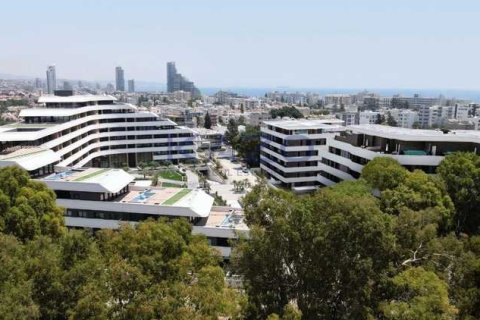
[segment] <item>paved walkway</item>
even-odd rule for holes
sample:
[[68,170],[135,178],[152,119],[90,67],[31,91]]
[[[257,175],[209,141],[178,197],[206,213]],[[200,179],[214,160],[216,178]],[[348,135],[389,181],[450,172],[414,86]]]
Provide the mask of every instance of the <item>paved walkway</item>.
[[187,187],[191,189],[195,189],[199,187],[199,180],[198,175],[194,172],[188,169],[186,169],[185,174],[186,172],[187,182]]

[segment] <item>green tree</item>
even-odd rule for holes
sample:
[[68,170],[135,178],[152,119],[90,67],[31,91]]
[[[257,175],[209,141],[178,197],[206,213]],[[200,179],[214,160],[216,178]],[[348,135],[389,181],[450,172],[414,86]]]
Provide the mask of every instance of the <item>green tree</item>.
[[271,109],[270,112],[271,117],[275,119],[275,118],[280,117],[280,118],[284,117],[288,117],[297,119],[299,118],[303,118],[303,114],[296,108],[293,106],[285,106],[279,109]]
[[389,157],[377,157],[372,160],[363,168],[361,176],[364,179],[373,187],[381,191],[388,189],[392,189],[398,186],[402,182],[404,181],[408,173],[408,171],[403,167],[395,160]]
[[212,123],[210,114],[208,112],[205,114],[204,121],[204,128],[209,129],[211,129]]
[[236,145],[239,132],[238,129],[238,125],[236,121],[232,118],[228,120],[227,129],[224,136],[226,142],[233,147],[237,146]]
[[261,136],[260,128],[248,125],[247,125],[244,131],[239,134],[237,138],[237,147],[236,149],[239,155],[245,159],[246,163],[250,166],[254,167],[258,167],[260,162],[260,134]]
[[382,213],[374,197],[359,190],[357,194],[347,195],[344,188],[324,188],[313,196],[300,198],[284,191],[271,189],[264,185],[258,185],[243,199],[246,218],[251,228],[249,241],[243,242],[235,249],[234,262],[238,270],[244,277],[249,300],[248,313],[252,316],[265,318],[272,313],[283,315],[283,307],[291,301],[296,301],[299,309],[305,319],[339,319],[364,318],[371,314],[376,306],[380,284],[385,277],[394,251],[394,240],[391,217]]
[[448,293],[448,285],[443,281],[433,272],[427,271],[420,267],[417,268],[409,268],[393,278],[392,283],[395,291],[394,296],[391,300],[382,303],[380,309],[386,319],[394,319],[403,320],[407,319],[416,320],[428,319],[437,320],[442,320],[455,319],[458,310],[450,303]]
[[63,213],[63,209],[56,206],[55,193],[44,184],[30,179],[27,172],[17,167],[6,167],[0,169],[0,225],[4,233],[11,234],[22,240],[26,240],[33,239],[40,235],[48,235],[54,237],[60,237],[65,231]]
[[390,112],[389,113],[388,111],[387,116],[386,122],[388,126],[397,127],[398,125],[397,121],[394,119]]
[[462,232],[480,234],[480,156],[473,153],[456,153],[446,156],[438,168],[438,172],[440,176],[444,181],[448,192],[455,206],[456,210],[454,218],[455,229],[457,233]]

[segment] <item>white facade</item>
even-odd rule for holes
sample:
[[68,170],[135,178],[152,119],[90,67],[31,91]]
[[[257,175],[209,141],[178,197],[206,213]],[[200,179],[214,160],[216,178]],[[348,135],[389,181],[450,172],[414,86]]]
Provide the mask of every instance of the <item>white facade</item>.
[[12,152],[22,149],[36,148],[40,150],[52,152],[58,159],[45,164],[42,157],[34,158],[26,169],[35,175],[40,175],[53,171],[53,166],[62,167],[103,166],[137,166],[139,162],[168,160],[173,161],[195,158],[193,133],[190,129],[178,126],[170,120],[163,119],[151,112],[139,111],[132,104],[118,103],[113,96],[43,96],[38,99],[43,107],[22,110],[20,114],[23,122],[0,127],[0,140],[3,156],[0,156],[0,166],[10,165],[8,161],[17,161],[21,167],[21,157],[11,157]]
[[341,125],[344,121],[336,119],[328,120],[293,120],[265,121],[261,129],[261,145],[260,166],[262,170],[270,180],[272,184],[280,184],[293,189],[298,192],[312,190],[321,184],[317,177],[323,170],[324,166],[321,162],[323,154],[327,152],[326,142],[328,137],[332,137],[346,129]]
[[437,167],[447,154],[459,151],[480,153],[480,132],[473,130],[461,130],[449,131],[412,129],[369,124],[344,127],[333,124],[320,123],[313,120],[297,121],[267,121],[262,128],[261,147],[261,169],[272,184],[291,188],[296,191],[306,191],[314,189],[319,186],[327,186],[346,180],[352,180],[360,177],[362,169],[368,162],[376,157],[391,157],[410,170],[419,169],[429,173],[435,173]]
[[381,118],[382,113],[373,111],[363,111],[359,113],[359,124],[374,124],[378,123],[380,116]]
[[418,112],[407,109],[391,109],[388,111],[396,122],[398,127],[408,128],[412,128],[415,123],[418,123],[419,119],[418,118]]
[[444,158],[444,156],[452,152],[460,151],[480,153],[480,132],[472,130],[458,130],[445,133],[439,130],[432,130],[410,129],[377,125],[358,125],[347,127],[346,131],[340,135],[327,139],[328,153],[323,155],[323,159],[328,159],[327,164],[333,168],[338,169],[331,183],[354,179],[359,176],[363,168],[368,162],[376,157],[391,157],[410,170],[420,169],[428,173],[435,173],[436,168]]
[[192,233],[205,235],[212,246],[219,250],[224,257],[229,257],[231,249],[228,240],[238,236],[237,232],[242,233],[248,236],[248,228],[243,221],[243,212],[223,207],[213,207],[213,198],[200,189],[167,188],[151,187],[138,187],[130,184],[135,178],[121,169],[110,169],[91,168],[83,170],[70,170],[52,174],[39,180],[57,193],[57,204],[65,209],[65,222],[67,227],[95,229],[117,229],[124,223],[135,224],[149,218],[157,219],[161,217],[178,218],[186,218],[192,225]]

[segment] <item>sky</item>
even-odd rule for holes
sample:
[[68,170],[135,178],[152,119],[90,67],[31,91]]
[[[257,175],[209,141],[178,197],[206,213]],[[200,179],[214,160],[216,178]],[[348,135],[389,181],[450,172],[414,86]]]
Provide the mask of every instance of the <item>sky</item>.
[[47,65],[56,64],[58,78],[113,81],[115,66],[120,65],[125,69],[125,78],[166,83],[166,61],[176,61],[177,69],[200,87],[394,88],[438,88],[479,90],[480,86],[480,1],[472,0],[258,0],[157,0],[78,0],[74,1],[36,0],[17,0],[0,2],[0,74],[9,74],[44,77]]

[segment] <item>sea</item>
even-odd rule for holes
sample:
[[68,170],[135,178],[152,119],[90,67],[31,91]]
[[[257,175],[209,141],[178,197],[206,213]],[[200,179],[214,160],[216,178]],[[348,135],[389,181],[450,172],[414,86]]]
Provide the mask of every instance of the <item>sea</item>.
[[398,94],[409,97],[418,94],[423,97],[437,97],[442,95],[446,98],[452,98],[468,100],[474,102],[480,102],[480,90],[444,89],[419,89],[371,88],[305,88],[283,87],[268,87],[258,88],[236,87],[221,88],[219,87],[208,87],[206,88],[199,88],[201,92],[208,95],[212,95],[220,90],[233,92],[242,95],[254,97],[260,97],[265,95],[265,93],[275,91],[292,93],[295,92],[307,93],[305,92],[317,93],[321,95],[332,94],[354,94],[365,90],[376,93],[382,96],[390,96]]

